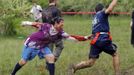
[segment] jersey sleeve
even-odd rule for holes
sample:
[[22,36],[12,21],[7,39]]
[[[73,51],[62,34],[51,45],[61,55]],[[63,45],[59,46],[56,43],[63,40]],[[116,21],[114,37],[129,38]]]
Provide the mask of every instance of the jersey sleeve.
[[61,34],[63,38],[68,38],[70,35],[67,33],[63,31],[62,30],[62,34]]
[[104,17],[108,17],[109,15],[109,13],[105,13],[105,10],[102,10],[101,13],[102,13]]
[[86,41],[88,38],[83,37],[85,36],[76,35],[72,35],[70,36],[78,40],[79,41]]

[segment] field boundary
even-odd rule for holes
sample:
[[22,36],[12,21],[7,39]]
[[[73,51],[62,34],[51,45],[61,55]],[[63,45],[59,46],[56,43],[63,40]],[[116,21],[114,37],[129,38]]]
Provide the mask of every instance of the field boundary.
[[[95,12],[62,12],[63,15],[91,15],[95,14]],[[130,15],[130,13],[128,12],[114,12],[110,13],[112,14],[115,15],[113,14],[118,15]]]

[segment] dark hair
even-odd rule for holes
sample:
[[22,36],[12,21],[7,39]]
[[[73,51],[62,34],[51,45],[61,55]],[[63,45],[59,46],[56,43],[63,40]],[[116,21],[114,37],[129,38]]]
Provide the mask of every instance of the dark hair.
[[49,3],[51,3],[55,2],[55,0],[49,0]]
[[132,12],[132,17],[134,20],[134,9]]
[[104,7],[105,6],[101,3],[98,3],[95,8],[95,10],[96,12],[101,11]]
[[59,23],[64,20],[60,17],[55,17],[54,19],[53,17],[51,24],[54,25],[56,23],[54,22]]

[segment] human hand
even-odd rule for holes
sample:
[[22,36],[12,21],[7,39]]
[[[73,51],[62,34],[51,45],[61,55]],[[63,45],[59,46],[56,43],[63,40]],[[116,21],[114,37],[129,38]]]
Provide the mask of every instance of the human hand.
[[87,35],[89,36],[85,36],[83,37],[87,40],[90,40],[92,37],[92,35]]
[[33,22],[27,21],[22,21],[21,24],[23,26],[27,26],[25,25],[31,26]]

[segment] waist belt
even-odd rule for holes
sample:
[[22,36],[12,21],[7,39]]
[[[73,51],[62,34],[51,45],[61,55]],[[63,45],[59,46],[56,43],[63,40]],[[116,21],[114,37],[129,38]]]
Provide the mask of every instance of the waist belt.
[[92,39],[90,44],[93,45],[95,44],[98,39],[98,38],[100,35],[101,34],[108,34],[109,35],[109,39],[112,40],[112,35],[111,37],[110,32],[98,32],[94,35],[96,36]]
[[101,34],[109,34],[109,32],[98,32]]

